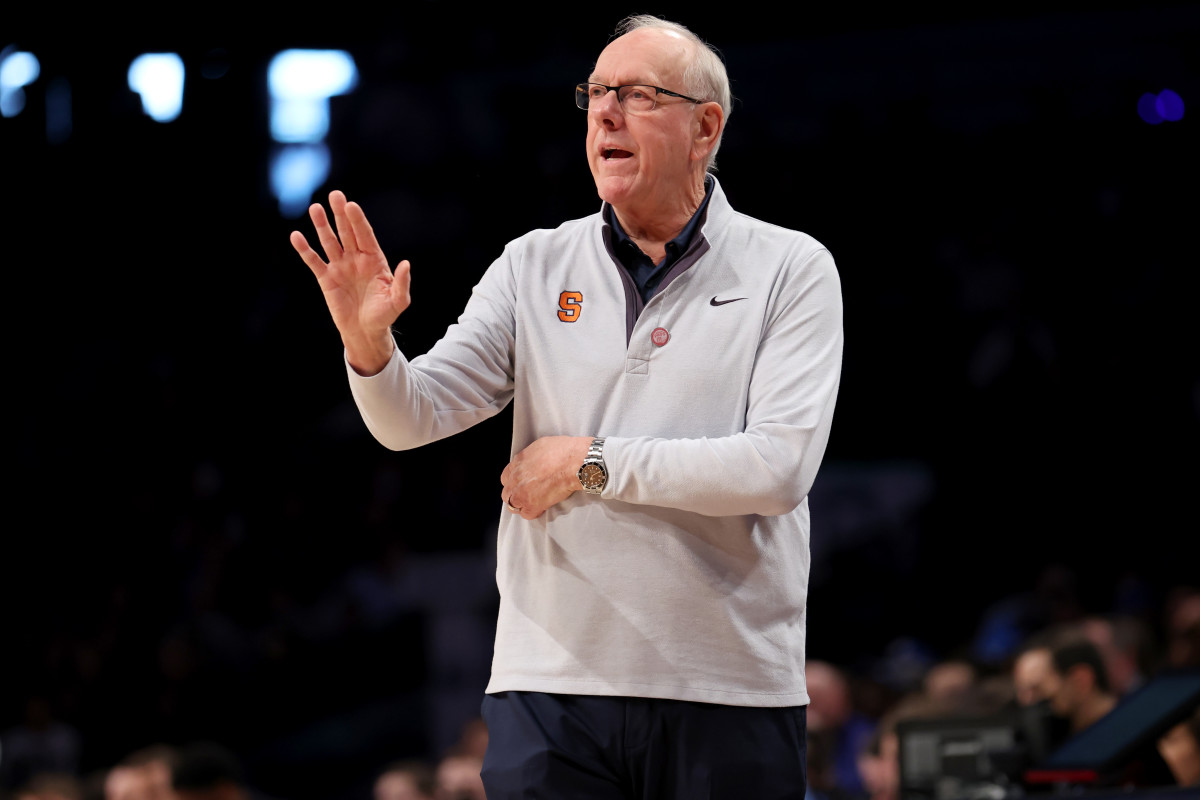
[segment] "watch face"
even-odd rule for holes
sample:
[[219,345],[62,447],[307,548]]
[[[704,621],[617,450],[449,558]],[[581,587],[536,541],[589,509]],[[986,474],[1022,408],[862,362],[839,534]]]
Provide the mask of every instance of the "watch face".
[[579,477],[582,485],[588,488],[597,488],[603,484],[606,476],[604,471],[598,464],[585,464],[579,471]]

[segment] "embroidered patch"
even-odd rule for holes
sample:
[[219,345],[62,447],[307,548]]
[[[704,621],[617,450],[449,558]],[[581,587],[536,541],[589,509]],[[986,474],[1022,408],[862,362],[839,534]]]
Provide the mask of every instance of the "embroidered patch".
[[578,321],[582,308],[582,304],[583,296],[581,292],[573,291],[564,291],[560,294],[559,303],[559,310],[557,314],[560,321],[570,323]]

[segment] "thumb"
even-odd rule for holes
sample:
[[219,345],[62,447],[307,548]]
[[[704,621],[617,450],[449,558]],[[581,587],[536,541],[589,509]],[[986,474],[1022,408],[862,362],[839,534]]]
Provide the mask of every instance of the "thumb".
[[390,287],[391,298],[398,312],[403,312],[411,303],[411,295],[410,291],[411,281],[410,261],[402,260],[397,266],[393,274],[393,280]]

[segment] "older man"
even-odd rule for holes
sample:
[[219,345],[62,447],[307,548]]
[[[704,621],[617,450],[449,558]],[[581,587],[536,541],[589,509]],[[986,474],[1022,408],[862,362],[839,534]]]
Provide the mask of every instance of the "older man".
[[804,644],[810,525],[806,498],[826,447],[839,381],[842,346],[840,287],[832,258],[812,237],[737,214],[709,171],[730,110],[729,82],[720,59],[687,28],[652,17],[626,19],[576,92],[576,104],[587,112],[587,156],[602,204],[599,213],[514,240],[483,275],[457,324],[426,354],[410,361],[396,348],[389,326],[409,305],[410,264],[390,270],[361,209],[335,191],[330,197],[337,233],[318,204],[310,210],[325,260],[296,231],[291,241],[317,277],[345,345],[351,389],[369,430],[387,447],[403,450],[454,434],[514,403],[512,459],[503,472],[497,577],[501,599],[492,674],[483,706],[490,733],[483,773],[489,797],[804,797],[805,762]]

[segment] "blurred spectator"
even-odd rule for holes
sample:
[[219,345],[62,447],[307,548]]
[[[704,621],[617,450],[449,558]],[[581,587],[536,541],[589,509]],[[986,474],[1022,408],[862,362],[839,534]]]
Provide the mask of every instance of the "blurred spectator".
[[57,774],[43,774],[34,777],[13,795],[13,800],[83,800],[83,791],[79,782],[74,776]]
[[1057,714],[1069,720],[1072,733],[1077,733],[1093,724],[1116,706],[1117,698],[1111,691],[1103,661],[1098,649],[1090,641],[1076,641],[1061,645],[1053,651],[1053,663],[1058,682],[1057,689],[1050,698],[1051,706]]
[[49,701],[43,696],[35,695],[26,699],[23,722],[0,734],[0,751],[4,755],[0,762],[0,788],[13,788],[24,785],[35,777],[44,774],[73,775],[77,771],[80,746],[79,733],[71,726],[55,719]]
[[932,648],[922,640],[909,636],[899,636],[890,641],[872,667],[873,677],[901,697],[921,690],[924,677],[937,660]]
[[107,779],[108,770],[104,768],[98,768],[86,774],[79,779],[81,795],[81,800],[105,800],[105,787]]
[[1167,639],[1166,666],[1172,668],[1200,667],[1200,590],[1190,587],[1182,587],[1173,592],[1166,605],[1165,616]]
[[900,800],[900,770],[898,724],[908,719],[927,719],[947,716],[952,712],[942,703],[932,700],[922,693],[911,693],[904,698],[880,720],[877,731],[865,751],[859,755],[858,764],[863,787],[870,800]]
[[486,752],[488,741],[488,731],[485,721],[480,717],[476,717],[464,723],[455,752],[462,755],[472,756],[482,760]]
[[1200,709],[1197,709],[1190,718],[1170,729],[1158,742],[1158,751],[1167,765],[1177,785],[1188,787],[1200,787]]
[[1129,614],[1120,614],[1112,618],[1114,645],[1118,650],[1131,656],[1134,675],[1126,679],[1124,691],[1127,694],[1145,683],[1159,668],[1162,655],[1151,623],[1140,617]]
[[178,756],[174,749],[164,745],[155,745],[138,751],[128,756],[110,771],[105,782],[105,800],[175,800],[176,796],[172,787],[172,772]]
[[196,743],[181,750],[172,772],[172,785],[179,800],[250,800],[255,796],[245,785],[243,772],[240,764],[234,755],[224,747],[211,743]]
[[858,763],[862,784],[869,800],[898,800],[900,785],[899,762],[899,741],[893,727],[885,731],[881,729],[873,739],[867,750],[859,756]]
[[[809,762],[817,767],[809,772],[810,785],[824,784],[821,788],[827,795],[836,788],[851,794],[862,794],[864,789],[858,767],[858,757],[867,746],[875,731],[875,721],[855,710],[849,681],[843,671],[826,661],[810,660],[805,664],[806,686],[810,699],[807,714],[807,723],[810,741]],[[820,763],[821,758],[827,758],[829,763]],[[814,772],[818,784],[813,784]]]
[[1016,705],[1014,686],[1010,675],[1004,671],[986,675],[977,680],[974,692],[977,702],[983,707],[990,710],[997,710],[1005,708],[1010,708]]
[[1102,656],[1111,689],[1118,696],[1124,696],[1144,683],[1150,668],[1150,635],[1147,626],[1139,620],[1126,616],[1112,618],[1094,615],[1083,620],[1080,626],[1083,635],[1096,646]]
[[951,707],[961,707],[975,702],[978,692],[978,673],[973,664],[960,658],[941,662],[932,666],[927,672],[923,680],[924,694],[933,701]]
[[480,774],[483,762],[482,758],[472,755],[453,753],[443,758],[437,766],[435,800],[486,800],[484,786]]
[[1012,675],[1016,702],[1020,706],[1025,707],[1048,701],[1057,693],[1061,681],[1054,666],[1052,647],[1043,639],[1035,638],[1020,651],[1013,662]]
[[435,776],[433,770],[423,762],[415,760],[407,760],[394,763],[386,768],[374,783],[373,796],[374,800],[434,800],[436,788]]
[[[841,785],[835,773],[835,739],[837,731],[832,729],[815,729],[810,725],[806,732],[807,782],[806,800],[848,800],[860,796],[861,792],[850,792]],[[856,774],[854,783],[861,785],[861,781]]]
[[1018,646],[1041,631],[1076,622],[1084,613],[1077,586],[1078,580],[1072,569],[1055,563],[1044,568],[1039,575],[1035,587],[1029,591],[1018,592],[1000,599],[983,612],[972,646],[974,659],[985,665],[999,665],[1008,661]]

